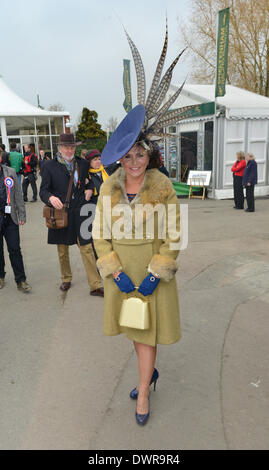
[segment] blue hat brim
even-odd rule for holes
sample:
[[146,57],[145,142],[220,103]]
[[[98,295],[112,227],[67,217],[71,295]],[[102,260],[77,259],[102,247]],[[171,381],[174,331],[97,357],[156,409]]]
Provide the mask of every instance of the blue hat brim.
[[146,111],[144,105],[137,105],[128,113],[118,126],[108,141],[102,152],[101,156],[101,160],[102,164],[106,166],[112,164],[120,159],[129,151],[136,141],[141,131],[142,127],[144,123]]

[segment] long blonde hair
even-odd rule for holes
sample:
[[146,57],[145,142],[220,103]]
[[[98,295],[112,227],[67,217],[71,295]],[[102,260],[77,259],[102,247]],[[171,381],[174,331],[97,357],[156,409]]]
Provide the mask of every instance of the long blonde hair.
[[245,159],[245,155],[243,151],[239,151],[235,153],[237,154],[235,155],[239,156],[239,159],[240,161]]

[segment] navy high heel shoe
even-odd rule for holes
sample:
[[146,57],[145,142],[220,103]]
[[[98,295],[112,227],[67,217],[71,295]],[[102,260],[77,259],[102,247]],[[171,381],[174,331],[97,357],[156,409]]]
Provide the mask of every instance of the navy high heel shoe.
[[[154,370],[150,383],[150,386],[153,382],[154,384],[154,392],[156,388],[157,379],[158,381],[159,375],[158,371],[155,367]],[[130,393],[130,398],[135,399],[137,399],[138,395],[138,391],[135,387]]]
[[[135,417],[136,415],[136,420],[137,424],[141,425],[145,425],[148,420],[150,413],[150,409],[149,409],[148,413],[144,414],[138,414],[136,410]],[[150,407],[150,404],[149,399],[148,397],[149,407]]]

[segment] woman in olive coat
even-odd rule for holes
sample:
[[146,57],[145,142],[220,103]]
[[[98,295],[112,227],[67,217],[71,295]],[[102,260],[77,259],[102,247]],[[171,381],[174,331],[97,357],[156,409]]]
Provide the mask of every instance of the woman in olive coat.
[[[137,398],[136,421],[140,424],[145,424],[149,416],[149,384],[158,379],[158,372],[154,368],[156,357],[157,344],[171,344],[177,342],[181,337],[178,296],[175,275],[177,268],[178,245],[180,237],[180,215],[177,197],[170,181],[166,176],[160,173],[155,164],[157,152],[147,150],[138,141],[120,160],[122,166],[102,184],[97,205],[96,217],[93,226],[93,238],[98,257],[97,265],[104,282],[104,334],[109,335],[117,335],[123,333],[133,342],[138,358],[140,381],[138,387],[131,392],[131,398]],[[132,286],[139,286],[138,292],[148,296],[150,306],[151,324],[147,331],[119,326],[119,317],[122,304],[127,292],[132,292]],[[160,221],[164,222],[165,228],[160,235]],[[141,218],[137,215],[142,206],[145,210]],[[123,288],[131,284],[130,290]],[[111,228],[111,236],[107,233]],[[145,289],[150,284],[149,290]]]

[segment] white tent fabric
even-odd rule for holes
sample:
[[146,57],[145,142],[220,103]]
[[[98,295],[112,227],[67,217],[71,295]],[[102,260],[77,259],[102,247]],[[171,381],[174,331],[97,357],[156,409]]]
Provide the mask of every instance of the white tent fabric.
[[5,116],[69,116],[69,113],[65,111],[58,112],[56,111],[49,111],[41,109],[30,104],[21,98],[14,92],[10,89],[0,76],[0,116],[4,117]]
[[[263,118],[269,118],[269,98],[231,85],[226,85],[226,93],[224,97],[219,97],[216,99],[216,103],[226,107],[226,118],[250,118],[254,119]],[[174,104],[174,108],[180,107],[196,103],[198,104],[207,102],[211,102],[215,100],[215,85],[185,84],[183,89],[179,97]],[[179,88],[171,85],[170,89],[172,94]]]

